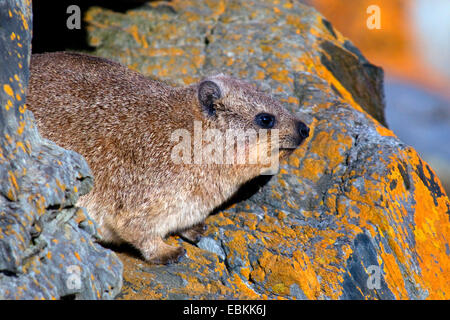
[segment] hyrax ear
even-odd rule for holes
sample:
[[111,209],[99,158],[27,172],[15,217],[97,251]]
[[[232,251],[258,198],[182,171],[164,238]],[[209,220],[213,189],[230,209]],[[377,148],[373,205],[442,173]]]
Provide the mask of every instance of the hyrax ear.
[[198,97],[201,108],[210,116],[214,116],[216,111],[214,105],[214,103],[222,97],[222,93],[220,88],[218,84],[213,81],[209,80],[204,80],[199,84],[198,93]]

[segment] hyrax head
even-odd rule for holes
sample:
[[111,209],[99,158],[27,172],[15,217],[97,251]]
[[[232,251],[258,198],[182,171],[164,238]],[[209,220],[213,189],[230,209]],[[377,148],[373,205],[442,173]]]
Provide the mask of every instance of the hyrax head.
[[275,131],[278,136],[277,147],[280,151],[280,155],[284,156],[289,154],[303,142],[309,135],[309,128],[297,117],[284,108],[279,102],[249,83],[223,74],[220,74],[203,79],[198,85],[198,100],[202,113],[210,127],[218,128],[222,130],[241,130],[245,131],[252,130],[257,132],[266,131],[268,136],[274,136]]

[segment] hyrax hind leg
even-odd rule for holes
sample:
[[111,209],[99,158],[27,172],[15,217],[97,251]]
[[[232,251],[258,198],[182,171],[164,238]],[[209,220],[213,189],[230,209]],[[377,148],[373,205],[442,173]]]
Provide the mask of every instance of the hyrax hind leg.
[[151,263],[160,264],[168,264],[177,262],[185,255],[186,251],[184,248],[180,247],[172,246],[165,243],[161,237],[157,236],[147,237],[138,248],[141,252],[146,260]]
[[145,260],[151,263],[160,264],[166,264],[178,262],[185,254],[185,249],[181,247],[173,246],[166,244],[161,236],[156,233],[154,229],[149,229],[144,218],[135,216],[124,219],[119,219],[122,221],[116,225],[117,232],[122,239],[132,245],[141,252],[142,255]]

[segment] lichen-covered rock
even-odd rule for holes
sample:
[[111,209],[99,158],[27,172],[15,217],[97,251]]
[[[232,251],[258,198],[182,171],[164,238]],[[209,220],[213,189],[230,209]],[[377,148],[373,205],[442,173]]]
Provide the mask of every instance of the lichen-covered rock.
[[0,182],[0,299],[49,299],[56,298],[101,299],[114,298],[121,288],[123,266],[115,254],[95,243],[97,233],[95,225],[83,209],[75,206],[78,197],[88,192],[92,187],[93,180],[90,170],[82,157],[74,152],[62,149],[50,141],[41,138],[35,126],[32,114],[26,109],[25,100],[29,74],[28,69],[30,54],[31,32],[31,1],[21,1],[5,0],[0,2]]
[[368,62],[357,49],[312,8],[288,0],[246,1],[203,0],[189,1],[156,2],[123,14],[93,7],[84,18],[89,24],[90,44],[96,47],[96,54],[120,61],[145,74],[179,83],[191,83],[206,74],[219,71],[260,83],[293,110],[301,114],[311,127],[311,138],[286,161],[281,164],[280,172],[260,189],[254,181],[242,194],[255,190],[255,194],[209,217],[207,235],[196,247],[173,237],[170,241],[179,242],[187,249],[187,257],[178,264],[163,267],[149,265],[126,252],[120,254],[125,267],[122,298],[250,298],[343,299],[448,299],[450,295],[450,241],[449,201],[432,169],[418,156],[414,149],[404,144],[384,125],[383,72]]

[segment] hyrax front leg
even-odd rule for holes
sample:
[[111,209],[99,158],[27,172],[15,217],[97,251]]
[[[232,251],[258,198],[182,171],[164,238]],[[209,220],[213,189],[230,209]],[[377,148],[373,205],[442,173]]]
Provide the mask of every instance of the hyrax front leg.
[[143,255],[146,261],[156,264],[168,264],[177,262],[185,255],[186,251],[184,248],[180,247],[172,246],[165,243],[161,237],[157,236],[153,236],[151,237],[147,237],[138,247]]
[[199,242],[202,236],[207,229],[206,223],[202,222],[192,227],[181,232],[180,231],[180,236],[185,239],[193,243],[195,243]]

